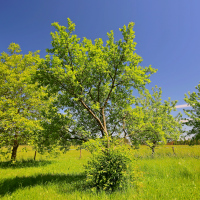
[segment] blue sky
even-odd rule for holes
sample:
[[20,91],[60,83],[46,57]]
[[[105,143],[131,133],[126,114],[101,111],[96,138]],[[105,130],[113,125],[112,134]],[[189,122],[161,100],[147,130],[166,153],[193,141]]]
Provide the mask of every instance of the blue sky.
[[[45,57],[45,49],[51,47],[51,41],[50,32],[55,30],[51,25],[52,22],[58,22],[62,25],[67,26],[67,18],[70,18],[76,25],[76,33],[80,38],[85,37],[89,39],[101,38],[105,41],[107,38],[106,33],[113,29],[116,41],[122,37],[118,29],[130,22],[135,22],[134,32],[136,36],[135,41],[137,42],[136,53],[142,56],[143,59],[142,66],[146,66],[151,65],[159,71],[151,77],[151,84],[147,86],[149,89],[154,86],[162,87],[163,93],[163,100],[167,100],[169,96],[173,100],[178,100],[179,105],[185,104],[183,99],[185,93],[195,91],[195,86],[200,82],[200,11],[200,0],[169,0],[165,1],[157,0],[103,0],[99,1],[89,0],[39,0],[29,1],[25,0],[15,1],[8,1],[0,0],[0,52],[7,51],[7,48],[11,42],[18,43],[22,49],[22,53],[26,54],[29,51],[41,50],[41,57]],[[182,112],[182,107],[177,110]]]

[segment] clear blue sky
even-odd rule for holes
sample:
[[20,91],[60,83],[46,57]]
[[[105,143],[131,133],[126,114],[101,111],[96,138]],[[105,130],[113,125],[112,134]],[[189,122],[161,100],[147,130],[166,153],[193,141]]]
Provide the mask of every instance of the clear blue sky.
[[[116,41],[122,37],[118,29],[130,22],[135,22],[134,28],[136,36],[135,41],[137,42],[136,53],[143,57],[142,66],[146,66],[151,65],[159,71],[151,77],[152,83],[147,87],[150,88],[157,85],[163,89],[163,100],[167,100],[169,96],[173,100],[178,100],[178,104],[185,104],[183,99],[186,92],[195,90],[195,86],[200,82],[200,10],[200,0],[169,0],[165,1],[159,0],[103,0],[99,1],[89,0],[38,0],[30,1],[26,0],[14,1],[10,1],[0,0],[0,52],[7,51],[7,48],[11,42],[19,43],[25,55],[29,51],[41,50],[41,57],[45,57],[45,49],[50,47],[51,39],[50,32],[54,30],[50,23],[57,21],[62,25],[67,26],[67,18],[69,17],[76,25],[76,33],[80,38],[85,37],[89,39],[101,38],[105,41],[107,38],[106,33],[113,29]],[[183,111],[179,107],[178,111]]]

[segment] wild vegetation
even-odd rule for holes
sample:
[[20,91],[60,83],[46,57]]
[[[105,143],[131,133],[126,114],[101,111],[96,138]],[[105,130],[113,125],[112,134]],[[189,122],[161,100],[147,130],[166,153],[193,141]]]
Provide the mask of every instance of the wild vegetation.
[[12,164],[1,157],[0,168],[0,199],[6,199],[71,199],[126,199],[130,200],[135,199],[199,199],[200,197],[199,191],[200,187],[200,146],[176,145],[175,150],[176,155],[174,155],[171,145],[162,146],[156,147],[154,158],[152,158],[151,152],[147,146],[143,146],[138,150],[132,150],[137,159],[136,164],[142,174],[138,187],[132,187],[127,185],[126,189],[121,190],[117,190],[113,193],[101,191],[98,192],[92,191],[86,182],[86,176],[84,172],[84,166],[91,156],[90,152],[83,149],[82,152],[82,157],[80,160],[80,151],[75,149],[78,147],[71,147],[71,150],[63,154],[56,158],[54,158],[48,154],[45,155],[37,154],[36,161],[33,161],[34,152],[31,147],[27,147],[27,152],[22,149],[26,146],[19,146],[18,159],[15,163]]

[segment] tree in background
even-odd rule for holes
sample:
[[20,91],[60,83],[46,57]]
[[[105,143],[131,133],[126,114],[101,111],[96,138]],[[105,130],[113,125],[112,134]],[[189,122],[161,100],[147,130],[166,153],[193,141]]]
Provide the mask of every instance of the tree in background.
[[11,159],[15,160],[17,153],[17,149],[20,143],[32,142],[38,130],[42,128],[40,124],[41,119],[41,112],[47,108],[51,102],[52,98],[47,98],[46,88],[42,87],[38,87],[38,83],[32,83],[31,78],[36,72],[37,68],[41,61],[41,60],[38,54],[38,51],[34,53],[30,52],[26,55],[20,54],[21,50],[19,45],[12,42],[8,48],[9,54],[4,52],[0,55],[0,86],[1,84],[0,93],[0,147],[8,147],[12,152]]
[[200,84],[199,84],[195,87],[197,90],[197,92],[191,92],[193,93],[188,92],[188,96],[186,93],[184,99],[187,104],[193,108],[191,109],[184,109],[185,114],[189,117],[189,119],[188,121],[183,124],[185,124],[192,127],[192,129],[188,131],[188,135],[192,135],[194,141],[200,139]]
[[57,93],[59,104],[64,109],[69,111],[73,119],[77,122],[77,126],[86,132],[91,139],[97,136],[110,136],[118,133],[122,131],[122,125],[121,120],[124,115],[124,111],[133,104],[134,98],[133,93],[133,89],[142,89],[146,84],[150,82],[149,76],[157,71],[150,66],[144,68],[138,65],[143,59],[134,52],[136,44],[133,40],[135,36],[133,29],[133,23],[129,23],[128,27],[124,26],[121,30],[123,36],[123,40],[115,41],[113,31],[107,34],[108,38],[104,46],[102,39],[96,39],[93,45],[91,40],[85,38],[81,41],[73,32],[75,29],[75,24],[68,18],[68,27],[61,26],[57,23],[52,24],[58,31],[51,33],[52,39],[52,49],[48,49],[49,55],[46,56],[46,60],[40,64],[40,69],[37,73],[37,77],[41,84],[47,86],[49,93]]
[[126,118],[126,125],[125,129],[126,135],[130,137],[131,141],[136,145],[140,144],[144,144],[150,147],[152,151],[152,155],[154,155],[154,151],[156,146],[160,143],[166,144],[165,143],[170,140],[178,140],[181,133],[180,113],[174,118],[171,112],[176,110],[175,106],[178,101],[170,101],[170,99],[167,101],[161,102],[161,98],[162,94],[161,88],[157,88],[157,86],[154,88],[152,88],[153,94],[150,94],[149,90],[144,90],[144,92],[140,92],[140,97],[136,98],[135,108],[131,109],[127,114]]

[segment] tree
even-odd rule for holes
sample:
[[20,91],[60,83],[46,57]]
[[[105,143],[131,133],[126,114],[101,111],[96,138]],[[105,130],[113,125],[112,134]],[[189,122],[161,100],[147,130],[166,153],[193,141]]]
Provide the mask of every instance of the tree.
[[170,140],[175,140],[179,139],[181,132],[180,113],[174,118],[170,111],[176,110],[175,106],[178,101],[170,101],[170,99],[167,101],[161,102],[161,97],[162,93],[161,88],[154,87],[156,88],[152,88],[153,93],[152,96],[147,88],[144,92],[140,92],[140,97],[136,98],[135,108],[134,108],[127,113],[126,128],[125,130],[127,137],[128,135],[134,144],[144,144],[150,147],[152,151],[152,155],[154,155],[154,151],[156,146],[160,143],[165,143]]
[[192,129],[188,131],[188,135],[193,135],[193,139],[196,140],[200,139],[200,84],[199,84],[195,87],[197,90],[197,92],[191,92],[193,93],[188,92],[188,96],[186,93],[184,99],[187,104],[193,108],[191,109],[184,109],[185,114],[189,117],[189,121],[187,118],[188,121],[183,124],[185,124],[192,127]]
[[19,45],[12,42],[8,48],[10,54],[3,52],[0,57],[0,82],[1,86],[0,91],[0,147],[8,147],[10,150],[12,146],[12,152],[11,159],[16,160],[17,150],[20,143],[24,143],[31,142],[35,136],[36,132],[41,129],[40,121],[41,119],[41,111],[46,109],[51,102],[51,98],[48,100],[46,90],[44,87],[38,87],[38,83],[32,83],[31,78],[36,73],[37,67],[41,60],[38,54],[38,51],[34,53],[30,52],[26,55],[20,54],[21,50]]
[[56,23],[51,24],[58,30],[51,34],[52,38],[52,49],[47,50],[48,54],[45,61],[40,64],[39,71],[37,71],[37,77],[41,84],[47,86],[49,93],[54,93],[58,94],[59,105],[64,109],[68,110],[71,114],[78,127],[85,131],[89,137],[106,136],[108,137],[119,133],[122,129],[122,120],[126,109],[131,106],[134,100],[133,89],[142,89],[146,84],[150,82],[149,76],[157,71],[150,66],[144,68],[138,65],[143,59],[134,52],[136,44],[133,40],[135,36],[133,29],[133,23],[129,23],[128,27],[124,26],[120,30],[123,36],[123,40],[115,41],[113,31],[107,34],[108,38],[104,46],[102,39],[96,39],[93,45],[91,40],[85,38],[81,41],[73,32],[75,29],[75,25],[69,18],[67,28]]

